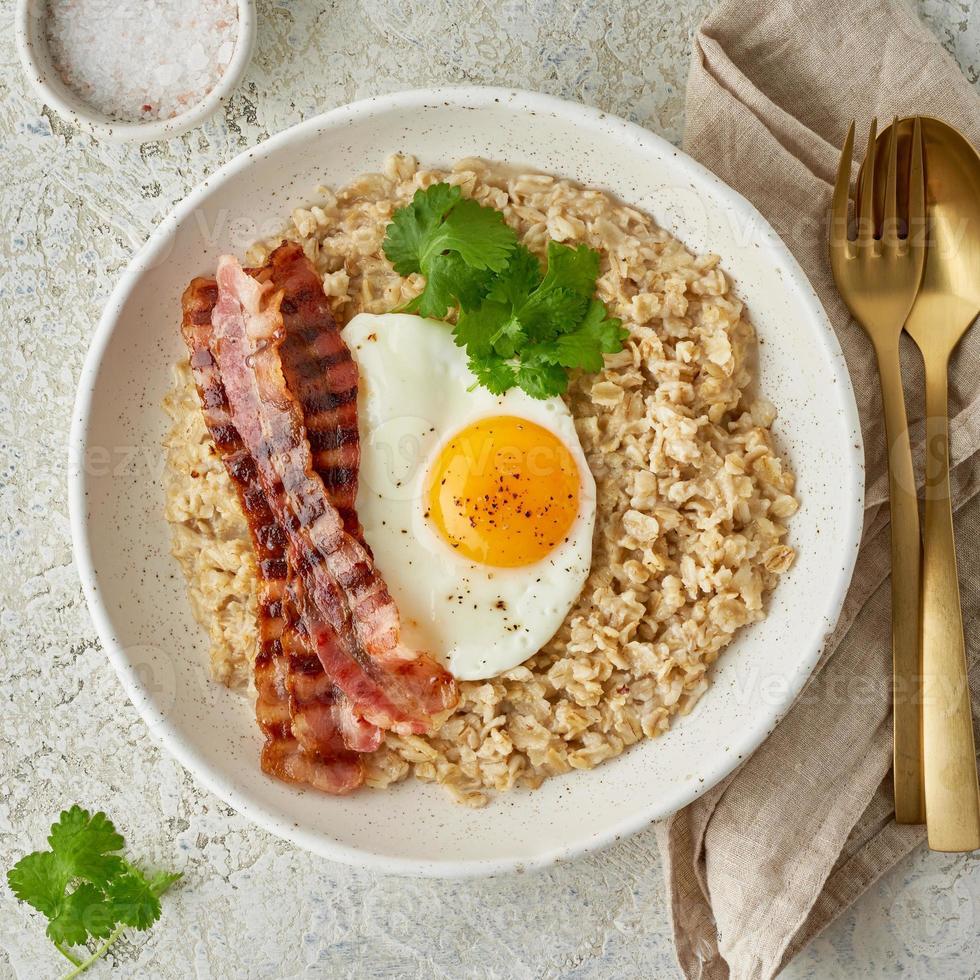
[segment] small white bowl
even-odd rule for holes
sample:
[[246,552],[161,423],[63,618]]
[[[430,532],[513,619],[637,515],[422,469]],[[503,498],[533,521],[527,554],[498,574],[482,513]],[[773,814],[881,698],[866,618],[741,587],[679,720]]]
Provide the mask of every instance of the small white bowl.
[[146,142],[173,137],[193,128],[214,113],[236,88],[244,75],[254,48],[256,19],[254,0],[237,0],[239,29],[235,49],[228,67],[212,89],[195,106],[170,119],[139,122],[120,122],[96,110],[63,83],[52,61],[46,35],[47,0],[18,0],[15,17],[16,44],[22,65],[39,97],[60,115],[94,136],[121,143],[133,141]]

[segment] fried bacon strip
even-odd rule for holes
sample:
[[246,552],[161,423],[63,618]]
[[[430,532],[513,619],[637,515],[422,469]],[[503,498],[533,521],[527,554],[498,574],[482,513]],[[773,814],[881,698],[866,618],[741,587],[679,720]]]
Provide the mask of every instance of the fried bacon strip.
[[374,724],[403,734],[429,732],[438,717],[454,707],[459,695],[453,676],[426,654],[411,650],[401,642],[399,613],[368,551],[347,530],[315,470],[300,405],[287,387],[280,352],[284,339],[282,306],[284,292],[271,281],[260,282],[247,274],[233,257],[223,256],[217,265],[218,301],[213,312],[211,345],[238,432],[257,465],[258,475],[272,513],[287,535],[287,549],[299,609],[327,675],[349,698],[357,715]]
[[[299,629],[293,599],[287,588],[288,570],[284,548],[286,536],[271,514],[258,478],[254,460],[244,447],[231,417],[223,387],[208,343],[211,333],[210,321],[217,298],[216,281],[196,278],[184,292],[182,332],[190,350],[191,362],[209,431],[236,489],[249,526],[260,577],[258,628],[259,640],[255,669],[257,719],[267,738],[262,754],[262,770],[285,780],[307,783],[330,793],[346,792],[363,782],[363,762],[353,750],[370,751],[379,744],[381,732],[353,715],[349,702],[326,677],[305,633]],[[326,324],[336,333],[331,317]]]
[[[281,305],[285,335],[280,350],[288,388],[300,405],[311,444],[320,448],[314,454],[314,468],[324,483],[327,499],[339,512],[349,533],[364,542],[355,507],[359,461],[359,443],[356,399],[358,380],[357,368],[337,327],[317,273],[299,245],[285,242],[272,253],[264,268],[246,270],[259,281],[269,281],[284,294]],[[355,713],[350,703],[327,676],[297,610],[292,588],[283,607],[290,627],[283,645],[287,660],[286,686],[290,693],[294,735],[312,752],[331,737],[331,729],[339,725],[346,745],[360,752],[374,751],[381,742],[382,732]],[[329,709],[315,710],[319,704]]]
[[357,367],[336,326],[318,274],[297,243],[286,242],[272,253],[265,268],[253,273],[260,281],[271,281],[283,294],[280,308],[285,334],[279,351],[287,387],[299,404],[316,471],[323,482],[328,499],[341,516],[345,530],[367,548],[355,508],[359,462],[359,441],[357,407],[358,373]]

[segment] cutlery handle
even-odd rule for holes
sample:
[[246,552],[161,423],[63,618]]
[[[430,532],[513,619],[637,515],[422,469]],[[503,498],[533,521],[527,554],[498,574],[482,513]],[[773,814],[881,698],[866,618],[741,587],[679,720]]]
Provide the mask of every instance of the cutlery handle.
[[885,419],[890,488],[891,584],[892,613],[894,790],[896,819],[900,824],[920,824],[925,822],[922,758],[922,731],[920,705],[919,597],[921,549],[919,517],[899,356],[898,338],[893,344],[879,347],[877,353]]
[[980,797],[966,656],[958,584],[949,477],[947,358],[925,354],[926,383],[926,470],[922,621],[923,663],[923,726],[926,805],[929,847],[939,851],[967,851],[980,848]]

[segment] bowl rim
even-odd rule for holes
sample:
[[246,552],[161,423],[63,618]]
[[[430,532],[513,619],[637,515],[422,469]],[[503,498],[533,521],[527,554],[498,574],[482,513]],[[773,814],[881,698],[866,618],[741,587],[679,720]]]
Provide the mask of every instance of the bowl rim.
[[[697,162],[658,135],[604,111],[547,95],[509,88],[466,86],[408,90],[364,99],[331,110],[286,129],[257,146],[245,149],[203,181],[170,211],[128,263],[107,300],[80,374],[69,439],[68,496],[73,551],[87,604],[102,645],[127,694],[154,735],[183,766],[228,805],[277,836],[328,859],[386,874],[447,878],[471,878],[544,868],[560,861],[602,849],[679,810],[727,776],[765,740],[785,714],[809,678],[840,615],[854,569],[863,528],[864,490],[864,453],[856,401],[843,353],[829,320],[809,280],[791,252],[752,204]],[[781,695],[730,750],[705,767],[702,785],[657,801],[584,840],[558,845],[528,858],[494,858],[434,860],[395,857],[357,848],[303,828],[258,802],[243,797],[228,776],[204,760],[155,714],[113,633],[110,616],[104,604],[90,547],[86,502],[88,477],[84,463],[88,425],[94,394],[93,379],[129,296],[177,227],[214,189],[249,168],[252,161],[273,154],[286,145],[355,124],[361,116],[394,110],[405,112],[442,104],[468,108],[490,108],[502,102],[525,114],[551,113],[605,135],[613,126],[623,139],[680,160],[695,184],[711,185],[711,193],[735,215],[752,221],[760,243],[789,274],[810,316],[820,328],[813,336],[834,368],[836,407],[853,436],[841,450],[850,494],[841,504],[836,532],[842,541],[842,563],[836,584],[821,617],[827,628],[806,641],[806,651]]]
[[239,85],[251,60],[255,44],[256,30],[256,15],[255,0],[236,0],[239,28],[234,52],[228,66],[215,84],[198,103],[170,119],[135,122],[117,122],[99,112],[62,86],[72,97],[68,98],[48,81],[48,71],[37,55],[37,46],[42,43],[35,35],[33,25],[36,8],[48,0],[18,0],[15,12],[15,41],[21,65],[36,95],[66,120],[94,136],[104,138],[116,143],[149,142],[174,137],[193,128],[211,116]]

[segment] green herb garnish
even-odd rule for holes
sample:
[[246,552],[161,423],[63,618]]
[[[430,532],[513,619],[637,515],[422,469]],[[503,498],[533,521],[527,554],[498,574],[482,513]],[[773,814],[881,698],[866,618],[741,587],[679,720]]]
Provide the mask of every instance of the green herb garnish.
[[463,198],[458,187],[440,183],[415,193],[412,203],[395,212],[384,243],[384,252],[399,274],[422,273],[426,278],[425,290],[404,309],[440,319],[454,306],[459,310],[453,337],[457,345],[466,348],[470,368],[479,383],[498,395],[517,385],[535,398],[547,398],[567,391],[569,369],[577,368],[596,373],[603,365],[602,354],[618,352],[628,334],[618,319],[609,317],[604,304],[594,296],[599,269],[599,253],[582,244],[574,248],[550,241],[547,250],[547,269],[543,271],[537,258],[517,240],[499,212]]
[[[34,852],[25,856],[7,873],[7,880],[15,896],[45,915],[48,920],[46,933],[57,948],[74,966],[65,979],[76,976],[101,958],[127,927],[146,930],[161,916],[160,897],[180,878],[180,874],[160,873],[148,878],[136,867],[115,853],[123,848],[124,840],[104,812],[94,814],[76,805],[63,812],[51,828],[48,840],[50,850]],[[70,950],[91,940],[104,940],[87,958],[81,958]]]
[[494,274],[503,271],[517,243],[516,234],[505,222],[501,213],[471,200],[462,198],[460,188],[442,183],[416,192],[411,203],[395,212],[384,241],[385,254],[400,275],[422,273],[426,278],[426,288],[407,308],[424,316],[439,318],[446,316],[449,306],[462,302],[478,304],[488,289]]

